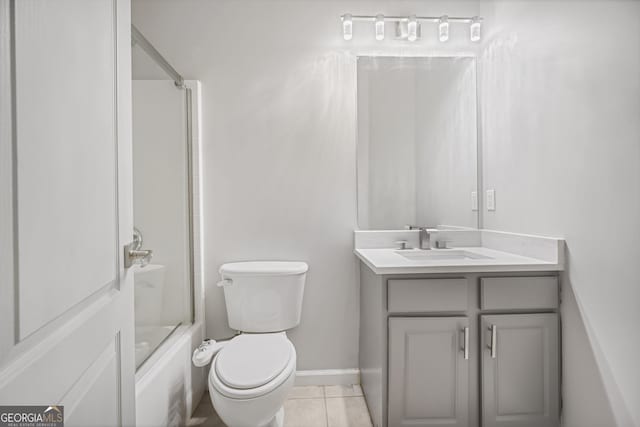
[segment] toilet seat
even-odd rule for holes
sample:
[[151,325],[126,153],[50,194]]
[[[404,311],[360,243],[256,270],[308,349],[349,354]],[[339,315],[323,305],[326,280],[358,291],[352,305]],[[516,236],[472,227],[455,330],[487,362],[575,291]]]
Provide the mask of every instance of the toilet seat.
[[295,372],[296,354],[294,346],[287,338],[284,332],[277,333],[255,334],[242,334],[232,339],[214,358],[209,375],[209,383],[222,394],[233,399],[248,399],[258,397],[271,392],[284,382]]

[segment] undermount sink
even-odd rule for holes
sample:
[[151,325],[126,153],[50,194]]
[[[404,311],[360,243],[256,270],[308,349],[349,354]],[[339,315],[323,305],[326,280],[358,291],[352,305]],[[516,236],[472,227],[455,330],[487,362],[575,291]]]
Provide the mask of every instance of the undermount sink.
[[493,259],[490,257],[478,254],[463,250],[439,249],[426,250],[412,249],[410,250],[398,250],[394,252],[411,261],[447,260],[458,260],[481,259]]

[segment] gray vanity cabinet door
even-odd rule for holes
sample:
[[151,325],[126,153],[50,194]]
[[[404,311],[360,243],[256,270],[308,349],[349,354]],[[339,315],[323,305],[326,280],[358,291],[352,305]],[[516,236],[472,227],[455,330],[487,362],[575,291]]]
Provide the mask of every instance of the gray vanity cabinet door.
[[481,328],[482,386],[482,427],[559,427],[559,360],[558,319],[557,314],[546,314],[528,314],[488,315],[482,316]]
[[408,318],[389,318],[389,352],[388,423],[389,427],[410,426],[414,427],[429,426],[466,427],[468,423],[469,360],[465,358],[465,328],[468,328],[468,319],[464,317],[436,317],[432,318],[416,317]]

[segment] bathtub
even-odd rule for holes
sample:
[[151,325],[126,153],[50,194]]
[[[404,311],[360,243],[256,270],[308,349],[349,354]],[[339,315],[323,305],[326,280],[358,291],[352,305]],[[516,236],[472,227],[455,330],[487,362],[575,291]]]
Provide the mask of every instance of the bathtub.
[[184,426],[206,390],[206,368],[195,368],[191,362],[192,351],[204,340],[204,328],[201,322],[190,325],[179,326],[159,347],[140,368],[136,374],[136,422],[138,427]]

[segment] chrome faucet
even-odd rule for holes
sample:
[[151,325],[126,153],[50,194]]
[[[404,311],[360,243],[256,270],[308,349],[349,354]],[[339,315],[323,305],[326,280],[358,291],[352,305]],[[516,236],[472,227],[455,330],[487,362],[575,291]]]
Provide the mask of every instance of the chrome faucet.
[[435,230],[435,227],[430,227],[418,226],[408,225],[405,227],[409,230],[419,230],[419,249],[426,250],[431,250],[431,236],[432,230]]

